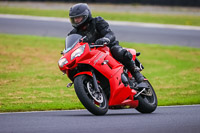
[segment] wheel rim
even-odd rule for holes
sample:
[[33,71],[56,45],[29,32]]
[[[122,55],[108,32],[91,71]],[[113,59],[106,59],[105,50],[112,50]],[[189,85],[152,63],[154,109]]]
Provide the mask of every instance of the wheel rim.
[[[97,93],[93,88],[92,84],[89,82],[87,82],[87,89],[91,97],[97,102],[101,104],[101,102],[102,104],[104,100],[103,97],[102,93]],[[100,87],[100,86],[99,85],[99,87]]]
[[100,85],[98,87],[100,88],[100,92],[96,92],[93,88],[93,85],[91,80],[88,81],[87,79],[85,82],[85,90],[92,103],[97,107],[102,109],[106,108],[106,104],[107,104],[104,93],[103,94],[102,89]]

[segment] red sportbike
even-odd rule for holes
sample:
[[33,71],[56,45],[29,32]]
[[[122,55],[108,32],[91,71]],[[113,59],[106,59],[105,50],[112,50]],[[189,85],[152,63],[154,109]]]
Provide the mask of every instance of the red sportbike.
[[[62,72],[67,75],[72,82],[67,85],[69,88],[74,82],[75,91],[79,99],[86,109],[95,115],[104,115],[110,109],[119,109],[134,108],[142,113],[151,113],[156,109],[157,105],[157,98],[154,90],[150,83],[146,78],[142,83],[138,84],[132,76],[130,72],[123,65],[113,58],[108,47],[105,45],[101,45],[89,44],[82,41],[83,37],[77,34],[73,34],[66,37],[65,48],[63,52],[61,52],[62,56],[58,62],[59,67]],[[134,49],[126,49],[133,54],[133,59],[140,70],[144,68],[137,58],[135,57],[139,55]]]

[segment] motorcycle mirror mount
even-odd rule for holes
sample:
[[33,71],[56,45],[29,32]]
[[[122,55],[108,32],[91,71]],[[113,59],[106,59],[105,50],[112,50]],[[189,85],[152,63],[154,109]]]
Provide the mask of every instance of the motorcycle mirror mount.
[[84,42],[84,38],[85,40],[87,36],[85,36],[78,41],[80,42]]

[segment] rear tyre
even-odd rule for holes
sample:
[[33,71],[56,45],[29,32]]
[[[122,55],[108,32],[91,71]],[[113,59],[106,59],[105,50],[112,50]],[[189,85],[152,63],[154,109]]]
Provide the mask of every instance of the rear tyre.
[[74,81],[74,85],[75,91],[79,99],[86,109],[92,113],[92,114],[97,115],[105,115],[108,110],[108,101],[105,94],[104,94],[103,90],[99,84],[100,92],[96,92],[94,89],[93,85],[93,81],[92,77],[91,77],[87,75],[80,75],[76,77]]
[[139,104],[137,108],[135,109],[142,113],[152,113],[157,107],[157,97],[155,92],[153,88],[148,80],[142,82],[145,82],[148,86],[149,87],[148,91],[145,92],[145,93],[138,96]]

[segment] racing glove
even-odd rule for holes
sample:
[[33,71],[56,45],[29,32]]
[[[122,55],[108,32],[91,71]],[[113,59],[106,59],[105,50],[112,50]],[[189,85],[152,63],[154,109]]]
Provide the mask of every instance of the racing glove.
[[110,43],[110,39],[109,39],[105,37],[104,37],[102,38],[101,38],[97,40],[96,40],[95,44],[97,45],[101,45],[106,44],[106,45]]

